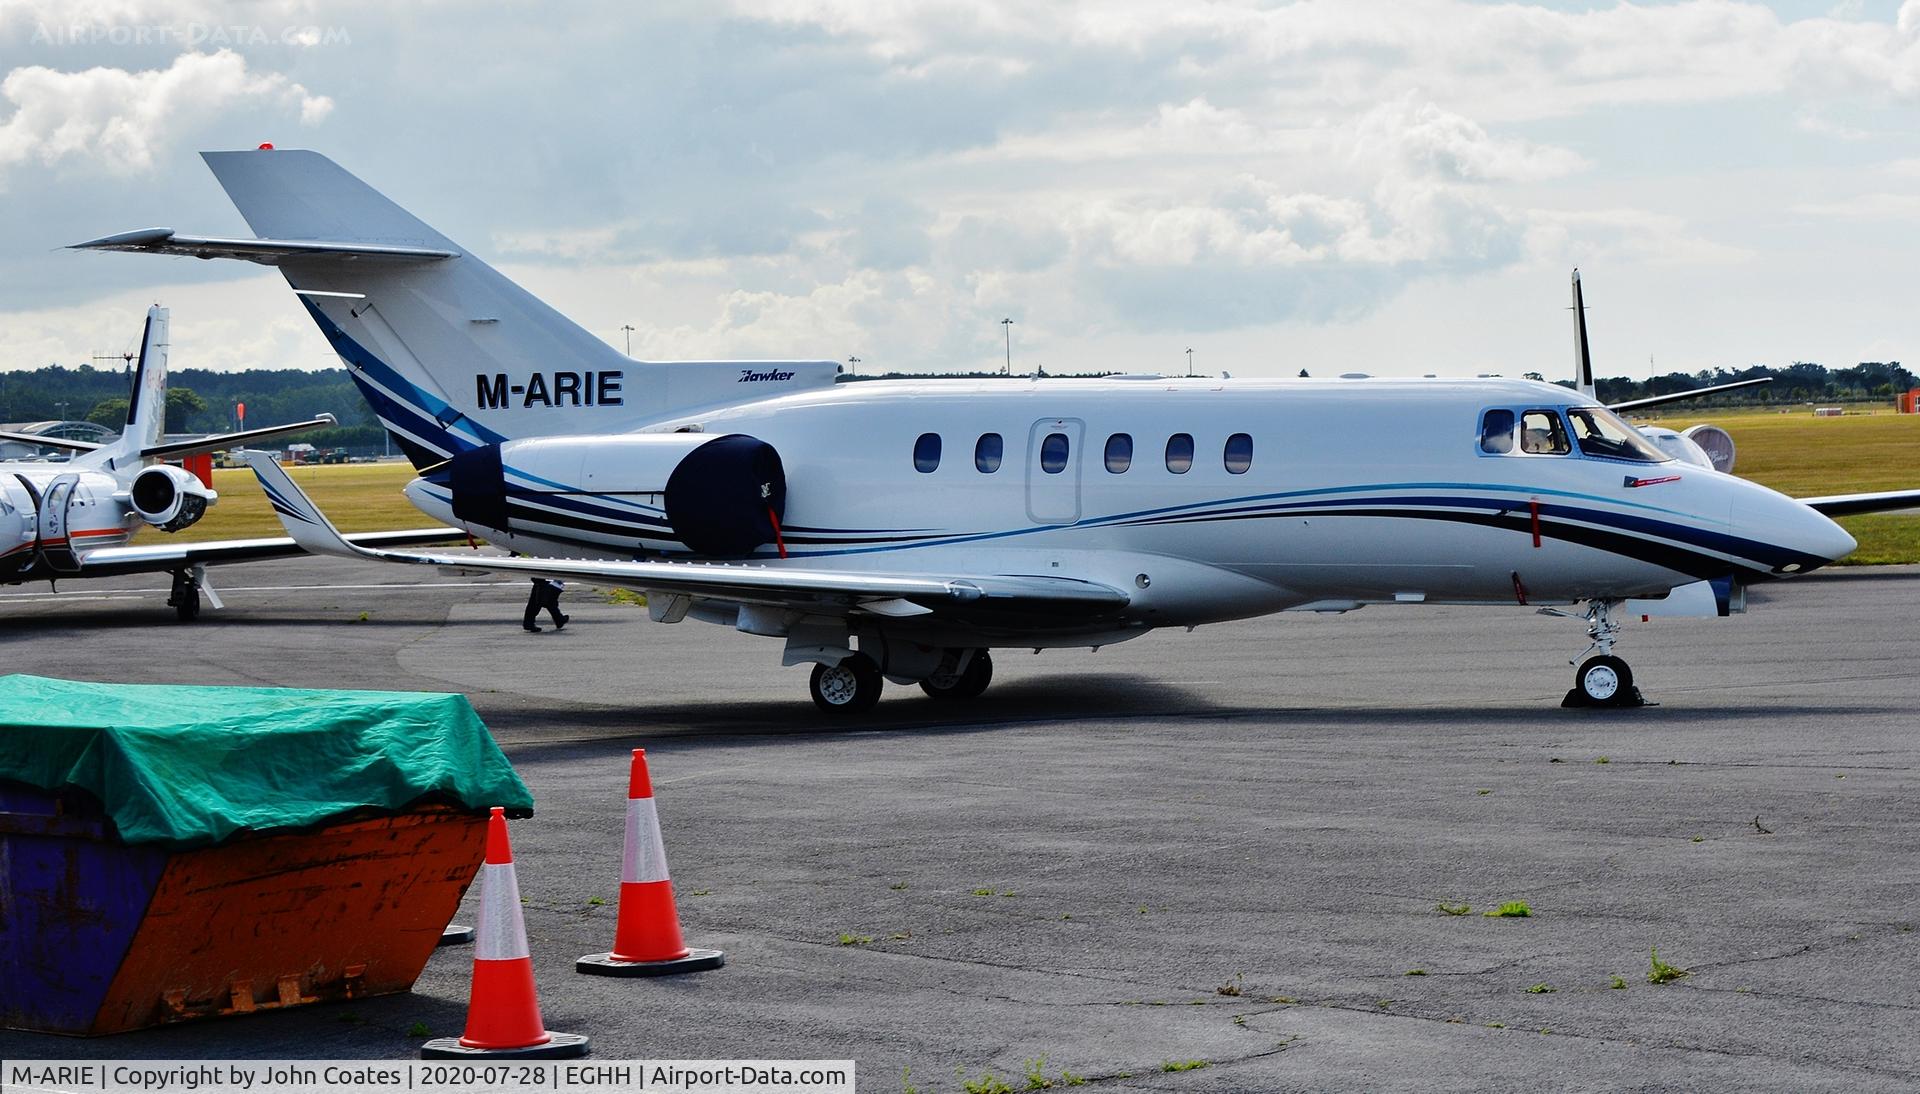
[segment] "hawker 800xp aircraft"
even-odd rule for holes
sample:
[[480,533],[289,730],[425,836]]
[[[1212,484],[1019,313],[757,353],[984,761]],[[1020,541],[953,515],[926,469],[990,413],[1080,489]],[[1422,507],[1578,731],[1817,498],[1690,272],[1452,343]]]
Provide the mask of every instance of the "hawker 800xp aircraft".
[[[192,473],[161,459],[213,451],[335,424],[331,415],[279,426],[173,442],[163,440],[167,379],[169,313],[155,306],[148,312],[122,436],[105,444],[4,433],[0,437],[73,451],[68,462],[0,461],[0,585],[161,572],[174,574],[170,604],[183,622],[198,617],[203,592],[217,609],[222,603],[204,577],[207,566],[302,554],[302,549],[290,537],[129,546],[129,541],[144,525],[174,533],[198,522],[217,499],[216,492]],[[449,528],[353,537],[357,541],[389,546],[442,542],[459,536]]]
[[421,473],[406,492],[425,511],[531,558],[497,558],[360,548],[345,542],[267,456],[249,458],[290,533],[312,551],[595,582],[644,590],[655,621],[706,620],[785,641],[784,664],[813,663],[812,698],[830,712],[871,708],[887,678],[948,699],[976,696],[989,683],[991,648],[1099,647],[1151,631],[1293,610],[1338,612],[1381,603],[1532,605],[1585,619],[1590,644],[1569,700],[1611,706],[1639,702],[1629,669],[1612,651],[1627,611],[1717,615],[1739,605],[1744,585],[1802,574],[1847,555],[1855,540],[1816,509],[1748,481],[1671,459],[1588,395],[1541,383],[1497,379],[904,381],[837,384],[832,361],[647,363],[623,356],[322,156],[265,149],[204,157],[259,239],[210,238],[152,229],[103,238],[81,247],[253,260],[279,268]]

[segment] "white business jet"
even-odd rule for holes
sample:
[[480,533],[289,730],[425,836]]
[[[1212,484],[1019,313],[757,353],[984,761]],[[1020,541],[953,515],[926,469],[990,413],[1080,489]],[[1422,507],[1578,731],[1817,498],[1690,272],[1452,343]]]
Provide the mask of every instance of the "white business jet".
[[250,460],[293,538],[312,551],[608,584],[645,591],[654,621],[697,619],[785,640],[784,665],[812,663],[812,698],[832,713],[871,709],[887,680],[916,684],[937,699],[970,699],[989,684],[992,648],[1100,647],[1149,632],[1291,610],[1338,612],[1379,604],[1532,605],[1585,620],[1590,643],[1569,702],[1626,706],[1642,700],[1614,646],[1628,612],[1718,615],[1739,607],[1744,585],[1802,574],[1847,555],[1855,540],[1815,508],[1748,481],[1672,459],[1588,395],[1543,383],[1497,379],[897,381],[838,384],[833,361],[643,363],[622,355],[320,154],[263,148],[204,157],[259,239],[211,238],[156,228],[92,240],[84,248],[251,260],[279,268],[421,473],[406,492],[420,508],[528,559],[369,549],[347,543],[267,456]]
[[[219,495],[195,474],[161,460],[229,448],[334,424],[334,416],[240,432],[168,442],[163,437],[167,382],[169,312],[155,306],[148,311],[122,435],[107,444],[2,432],[0,438],[72,451],[71,459],[59,463],[30,460],[0,461],[0,585],[165,572],[174,574],[169,604],[183,622],[198,617],[203,592],[217,609],[222,603],[205,576],[207,566],[297,555],[304,551],[288,537],[128,546],[136,532],[147,525],[171,533],[198,523]],[[447,527],[354,537],[356,541],[388,546],[443,542],[460,535]]]

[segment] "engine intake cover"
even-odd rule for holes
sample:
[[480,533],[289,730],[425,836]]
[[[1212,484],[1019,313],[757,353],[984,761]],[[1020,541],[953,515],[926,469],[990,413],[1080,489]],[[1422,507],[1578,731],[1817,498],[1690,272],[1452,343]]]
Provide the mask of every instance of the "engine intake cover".
[[775,522],[783,516],[786,491],[783,466],[777,451],[766,442],[747,435],[735,434],[716,437],[691,451],[676,465],[666,484],[664,500],[667,518],[677,538],[696,554],[719,557],[743,556],[776,539]]

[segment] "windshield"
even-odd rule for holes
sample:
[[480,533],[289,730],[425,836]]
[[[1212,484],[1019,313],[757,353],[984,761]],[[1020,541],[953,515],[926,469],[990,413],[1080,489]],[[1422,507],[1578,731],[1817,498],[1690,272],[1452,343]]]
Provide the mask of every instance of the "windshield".
[[1588,456],[1651,463],[1665,462],[1672,459],[1641,434],[1608,410],[1593,407],[1570,409],[1567,413],[1575,439],[1582,454]]

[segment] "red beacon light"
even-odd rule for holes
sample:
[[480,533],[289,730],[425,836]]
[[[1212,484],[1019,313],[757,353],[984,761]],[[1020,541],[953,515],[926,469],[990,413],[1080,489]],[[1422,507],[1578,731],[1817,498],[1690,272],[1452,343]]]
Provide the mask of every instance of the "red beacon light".
[[271,142],[258,144],[258,150],[273,150],[274,146]]

